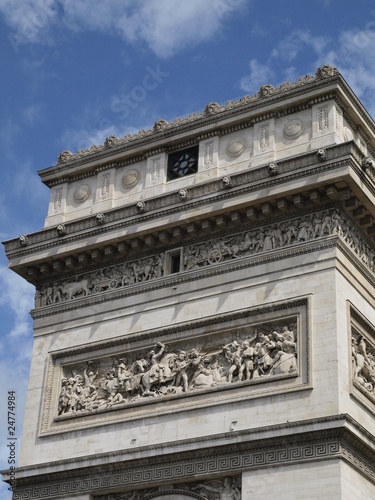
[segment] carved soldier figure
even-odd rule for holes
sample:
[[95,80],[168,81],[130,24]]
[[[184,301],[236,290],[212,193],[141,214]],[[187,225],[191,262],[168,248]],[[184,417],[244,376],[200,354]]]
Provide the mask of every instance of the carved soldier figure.
[[295,238],[297,237],[298,231],[297,227],[297,223],[296,221],[292,221],[290,225],[288,227],[284,235],[284,245],[290,245],[294,239]]
[[151,364],[150,379],[154,379],[154,380],[158,379],[161,384],[164,379],[164,375],[165,367],[160,364],[159,363],[165,351],[165,345],[158,341],[157,346],[159,348],[159,352],[154,351],[156,350],[151,350],[149,354],[150,364]]
[[227,381],[232,383],[234,372],[239,371],[242,363],[241,353],[241,349],[239,344],[236,340],[223,347],[223,351],[225,356],[230,363],[230,367],[227,376]]
[[324,234],[326,232],[331,235],[332,221],[331,217],[329,213],[326,213],[323,218],[323,221],[321,227],[320,236],[321,238]]
[[70,411],[71,407],[71,387],[68,383],[68,379],[63,379],[62,382],[62,386],[61,391],[59,396],[58,409],[58,415],[60,415],[69,411]]
[[244,373],[245,371],[245,380],[249,380],[251,379],[254,367],[253,358],[254,360],[254,348],[249,345],[249,341],[245,340],[242,344],[242,348],[241,359],[242,363],[239,370],[238,380],[242,382]]
[[201,374],[210,375],[210,371],[205,367],[204,363],[204,359],[202,355],[194,348],[189,354],[189,358],[192,374],[190,377],[189,388],[192,388],[197,377]]
[[174,386],[178,387],[182,384],[183,391],[187,393],[188,387],[188,381],[187,368],[189,365],[189,361],[187,360],[187,356],[185,351],[179,351],[174,361],[173,371],[176,375],[174,382]]

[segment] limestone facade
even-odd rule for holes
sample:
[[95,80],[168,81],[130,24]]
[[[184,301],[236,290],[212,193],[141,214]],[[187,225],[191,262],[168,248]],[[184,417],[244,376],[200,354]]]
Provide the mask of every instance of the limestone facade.
[[154,499],[255,499],[370,498],[375,496],[375,167],[375,124],[336,69],[325,65],[313,75],[277,88],[265,84],[257,94],[221,105],[210,103],[203,112],[170,123],[160,119],[151,130],[123,138],[111,137],[86,151],[61,153],[56,166],[40,171],[41,180],[52,189],[44,229],[4,242],[11,268],[35,285],[34,348],[14,499],[139,500]]

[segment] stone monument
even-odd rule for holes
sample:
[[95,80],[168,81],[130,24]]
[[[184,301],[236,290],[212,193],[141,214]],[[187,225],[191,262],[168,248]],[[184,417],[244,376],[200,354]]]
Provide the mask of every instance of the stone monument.
[[[257,94],[221,105],[210,102],[202,112],[172,121],[158,120],[151,129],[121,138],[109,136],[103,145],[74,153],[63,151],[55,165],[38,173],[52,193],[43,230],[4,242],[11,269],[35,285],[34,346],[14,499],[139,500],[239,499],[375,498],[375,124],[336,68],[323,65],[316,73],[278,87],[263,85]],[[10,471],[3,471],[3,480],[10,482]]]

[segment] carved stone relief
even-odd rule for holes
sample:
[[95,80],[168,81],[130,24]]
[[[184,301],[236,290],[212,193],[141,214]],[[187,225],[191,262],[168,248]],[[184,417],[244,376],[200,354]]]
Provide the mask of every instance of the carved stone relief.
[[[254,228],[247,231],[186,246],[183,248],[181,272],[189,271],[235,259],[241,258],[268,251],[278,249],[332,235],[338,235],[363,264],[373,271],[375,267],[375,253],[363,239],[350,221],[345,218],[336,208],[309,214],[294,219]],[[165,264],[165,253],[163,252],[146,258],[138,259],[92,272],[80,275],[73,281],[58,281],[46,284],[37,289],[35,307],[48,306],[76,298],[80,298],[105,291],[136,284],[163,277],[166,273]],[[142,204],[139,210],[144,209]]]
[[189,339],[169,344],[158,342],[145,349],[124,352],[120,352],[115,356],[93,358],[83,363],[79,362],[61,367],[61,385],[58,401],[57,416],[80,415],[117,406],[128,406],[148,397],[157,398],[185,394],[217,387],[256,382],[263,378],[267,380],[275,377],[296,376],[298,372],[298,349],[299,337],[297,317],[295,316],[236,329],[230,332],[220,333],[201,338]]
[[323,107],[318,109],[318,132],[322,134],[325,133],[328,129],[328,109],[327,107]]
[[203,481],[191,483],[180,483],[176,485],[170,485],[162,486],[145,490],[137,490],[130,492],[109,494],[97,496],[94,499],[101,500],[147,500],[151,499],[158,500],[188,500],[192,498],[203,500],[241,500],[241,476],[226,476],[226,477],[208,481]]
[[283,130],[283,134],[285,138],[290,140],[294,140],[301,136],[304,130],[304,125],[303,121],[299,118],[293,118],[286,123]]
[[260,127],[258,131],[258,150],[263,152],[269,149],[269,127],[270,126],[266,125],[261,127]]
[[241,155],[245,150],[247,146],[247,143],[244,137],[239,137],[231,140],[227,145],[226,150],[228,155],[232,157],[237,157]]
[[133,169],[128,171],[123,175],[123,176],[121,181],[122,185],[125,189],[130,189],[136,186],[138,183],[140,179],[140,174],[138,170],[137,169]]
[[352,325],[351,334],[351,350],[352,372],[352,377],[353,385],[373,403],[375,404],[375,339],[374,335],[375,331],[371,332],[371,328],[357,327],[360,325]]
[[212,167],[213,163],[213,142],[211,141],[204,144],[204,166],[205,168],[209,168]]
[[154,184],[158,182],[159,180],[159,174],[161,163],[161,159],[160,157],[158,158],[151,159],[151,166],[150,179],[152,184]]
[[57,213],[61,211],[62,203],[62,189],[56,189],[54,193],[53,204],[53,212],[56,213]]
[[102,199],[106,199],[109,193],[110,185],[110,174],[104,174],[102,175],[100,191],[100,196]]
[[82,203],[88,199],[90,197],[91,193],[91,187],[87,184],[82,184],[75,189],[73,196],[74,200],[78,203]]

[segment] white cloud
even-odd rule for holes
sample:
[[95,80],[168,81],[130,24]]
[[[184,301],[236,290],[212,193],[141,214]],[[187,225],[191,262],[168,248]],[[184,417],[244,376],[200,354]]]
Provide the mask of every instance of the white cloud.
[[269,65],[260,63],[256,59],[252,59],[249,64],[250,70],[249,74],[241,78],[240,82],[240,86],[242,90],[249,92],[255,93],[259,88],[261,86],[267,83],[270,83],[271,79],[274,78],[274,73]]
[[104,2],[100,0],[65,0],[61,2],[54,0],[0,0],[0,8],[8,25],[13,29],[13,45],[16,51],[21,43],[35,43],[48,40],[52,34],[49,28],[57,29],[59,25],[65,29],[76,31],[87,30],[97,31],[119,36],[125,41],[131,43],[143,43],[159,57],[169,57],[185,47],[193,46],[210,39],[218,32],[229,15],[243,11],[250,0],[190,0],[185,2],[172,0],[115,0]]
[[355,29],[343,31],[334,45],[330,45],[320,54],[317,62],[317,66],[324,64],[331,64],[337,67],[358,97],[360,98],[370,113],[375,117],[375,61],[374,57],[375,49],[375,17],[373,21],[369,21],[363,29]]
[[243,90],[255,92],[260,86],[274,81],[276,67],[280,67],[280,62],[294,63],[283,70],[286,80],[292,81],[302,75],[296,68],[302,65],[296,63],[297,57],[309,65],[307,71],[313,71],[318,67],[324,64],[330,64],[336,66],[346,80],[372,116],[375,116],[375,13],[372,13],[372,17],[365,27],[342,31],[336,38],[317,35],[309,31],[296,30],[281,40],[271,52],[266,62],[262,63],[255,59],[250,60],[250,73],[240,80],[240,85]]
[[272,52],[272,57],[276,58],[280,58],[289,62],[295,59],[297,55],[308,47],[312,48],[316,54],[320,55],[329,42],[327,37],[312,35],[310,31],[296,30],[291,33],[291,34],[284,38]]
[[30,309],[33,307],[33,300],[35,291],[33,286],[17,275],[5,267],[0,267],[0,306],[4,308],[13,318],[13,323],[9,330],[2,333],[13,342],[17,342],[17,339],[29,336],[32,331],[31,320],[29,314]]
[[43,118],[43,114],[42,107],[40,103],[34,103],[24,108],[22,112],[22,116],[24,121],[27,125],[34,125],[38,120],[38,125]]
[[[9,436],[7,424],[7,405],[8,391],[15,391],[15,403],[16,435],[19,445],[22,427],[28,380],[33,341],[32,324],[29,312],[33,305],[34,287],[5,267],[0,266],[0,309],[2,320],[2,343],[0,347],[0,400],[3,404],[0,417],[0,441],[4,443]],[[8,466],[8,450],[4,445],[0,452],[0,468],[5,470]],[[6,498],[6,488],[2,487],[1,492],[1,498]]]

